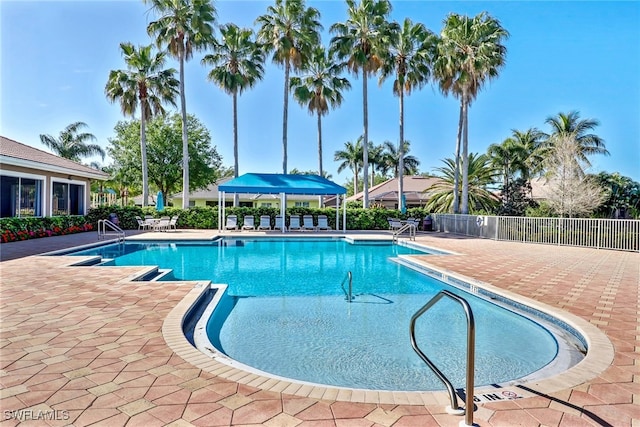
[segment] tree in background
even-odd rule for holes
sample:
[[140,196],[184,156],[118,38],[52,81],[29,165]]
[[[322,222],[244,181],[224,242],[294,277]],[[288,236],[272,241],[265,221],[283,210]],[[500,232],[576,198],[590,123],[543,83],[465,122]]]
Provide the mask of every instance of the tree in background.
[[573,134],[564,135],[558,134],[552,136],[546,153],[545,160],[547,183],[547,190],[545,196],[546,201],[555,213],[562,217],[575,217],[588,215],[600,206],[606,197],[602,187],[591,177],[585,175],[586,164],[580,157],[580,143]]
[[[410,147],[410,141],[405,140],[402,149],[402,154],[398,149],[397,145],[389,141],[385,141],[383,144],[384,148],[383,160],[385,173],[390,170],[394,177],[400,177],[400,165],[402,164],[403,171],[401,172],[405,175],[417,175],[420,162],[414,155],[409,155]],[[402,156],[402,161],[400,160],[401,154]]]
[[[492,165],[489,157],[485,154],[470,153],[468,165],[469,187],[469,196],[471,213],[493,213],[499,205],[499,199],[489,188],[495,184],[498,173]],[[436,176],[441,180],[424,191],[432,194],[425,208],[431,212],[452,213],[454,206],[455,180],[456,160],[451,158],[443,159],[444,167],[435,168]],[[457,192],[459,193],[463,190],[458,182]]]
[[[441,91],[445,94],[451,93],[460,100],[460,115],[455,158],[454,181],[459,181],[459,170],[462,169],[462,188],[460,206],[461,214],[469,213],[469,180],[468,171],[470,171],[468,155],[468,109],[474,99],[487,81],[498,76],[499,70],[504,66],[506,59],[506,48],[503,43],[509,36],[508,32],[501,26],[500,21],[483,12],[472,18],[452,13],[445,20],[438,48],[438,54],[435,64],[435,72]],[[454,191],[453,210],[458,214],[458,194]],[[460,158],[460,144],[462,140],[462,155]]]
[[183,192],[182,209],[189,209],[189,191],[191,187],[189,173],[189,145],[187,127],[187,118],[184,63],[192,57],[194,50],[199,50],[210,46],[214,39],[214,27],[216,11],[210,0],[143,0],[147,3],[151,3],[152,9],[161,16],[155,21],[150,22],[147,28],[148,35],[155,36],[158,47],[166,47],[169,54],[179,60],[179,71],[182,129],[182,154]]
[[[338,167],[337,172],[339,173],[348,168],[353,172],[354,194],[359,191],[358,180],[358,176],[360,169],[363,156],[363,138],[361,135],[354,143],[348,140],[345,144],[345,149],[336,151],[334,155],[334,160],[341,162]],[[365,176],[363,181],[367,181],[366,176]]]
[[311,51],[313,47],[320,44],[320,33],[322,26],[319,21],[320,13],[316,8],[306,7],[304,0],[276,0],[274,6],[268,6],[266,14],[257,18],[256,22],[259,26],[258,39],[268,54],[273,52],[272,59],[274,63],[284,66],[285,75],[284,86],[283,125],[283,173],[287,174],[287,149],[288,107],[290,84],[290,73],[292,69],[297,70],[303,67],[307,61],[306,54]]
[[[510,193],[513,189],[517,191],[516,197],[520,198],[520,194],[521,185],[511,185],[514,180],[519,177],[524,179],[528,177],[527,163],[528,153],[525,146],[518,141],[512,138],[508,138],[499,144],[492,144],[488,147],[487,152],[492,164],[500,174],[500,178],[502,182],[501,197],[503,202],[503,206],[511,205],[516,202],[511,200],[512,194]],[[515,210],[510,208],[506,211],[512,212]]]
[[[353,0],[346,0],[348,17],[345,23],[336,23],[330,27],[330,32],[335,35],[330,41],[331,46],[330,51],[336,54],[337,59],[346,60],[347,68],[357,76],[360,71],[362,72],[363,96],[363,141],[369,141],[368,128],[368,100],[367,87],[369,75],[379,70],[383,62],[382,58],[389,45],[389,34],[395,27],[386,20],[392,9],[389,0],[361,0],[358,4]],[[363,178],[364,189],[363,207],[368,209],[368,144],[364,143],[362,152]]]
[[640,183],[634,181],[630,178],[617,173],[601,172],[593,177],[605,191],[605,200],[595,212],[595,215],[607,218],[637,218],[640,213]]
[[525,216],[527,211],[538,207],[538,203],[531,198],[531,194],[532,190],[531,185],[528,180],[522,177],[518,177],[511,180],[502,186],[501,197],[501,204],[498,209],[497,214],[503,216]]
[[383,61],[380,84],[391,76],[395,77],[393,84],[393,94],[399,97],[399,116],[398,165],[396,169],[398,180],[398,207],[402,206],[404,162],[404,96],[410,94],[414,89],[423,87],[431,77],[437,37],[421,23],[414,23],[406,17],[402,25],[394,26],[390,33],[389,46]]
[[[567,138],[574,141],[572,150],[576,157],[576,161],[577,165],[582,165],[586,168],[592,167],[587,157],[594,154],[610,155],[606,148],[604,140],[595,134],[589,132],[599,125],[599,121],[594,119],[586,119],[580,120],[579,112],[575,111],[567,113],[559,113],[556,117],[551,116],[547,118],[545,122],[551,126],[552,130],[550,134],[545,135],[546,139],[543,145],[543,154],[548,150],[553,153],[554,144],[559,142],[564,142]],[[561,146],[561,151],[565,148]]]
[[81,158],[99,155],[104,161],[105,153],[100,145],[88,143],[88,141],[95,141],[96,137],[92,134],[87,132],[81,132],[79,131],[87,127],[86,123],[78,121],[70,124],[65,129],[60,132],[58,138],[52,136],[48,134],[41,134],[40,137],[41,142],[59,156],[76,162],[80,162]]
[[179,82],[174,76],[176,70],[172,68],[164,69],[165,53],[161,52],[152,53],[152,46],[142,46],[137,49],[130,43],[121,43],[120,46],[127,66],[127,70],[111,70],[105,89],[106,98],[111,102],[119,102],[123,115],[133,117],[140,106],[140,134],[142,181],[142,207],[147,206],[149,196],[146,139],[146,124],[147,120],[157,114],[164,114],[163,102],[175,106],[175,99],[178,93]]
[[[147,130],[147,139],[149,180],[158,190],[162,191],[166,201],[170,195],[179,191],[181,186],[182,170],[181,164],[182,154],[182,116],[176,113],[170,116],[158,116],[148,122]],[[225,171],[221,168],[221,159],[215,147],[211,145],[211,138],[207,129],[193,115],[187,115],[187,126],[189,146],[190,166],[190,190],[203,188],[219,179]],[[139,140],[140,120],[118,122],[114,129],[115,137],[109,140],[109,154],[120,171],[120,175],[127,178],[129,186],[140,186],[140,177],[141,157]]]
[[[265,55],[261,47],[254,39],[252,30],[247,28],[240,28],[234,24],[227,24],[220,27],[221,41],[214,40],[213,47],[214,53],[206,55],[202,60],[202,65],[210,65],[214,68],[208,73],[208,78],[228,94],[232,96],[233,118],[234,177],[238,177],[239,170],[238,147],[237,98],[245,90],[252,87],[263,78]],[[238,194],[234,198],[234,206],[238,206]]]
[[321,46],[317,46],[311,52],[308,63],[305,67],[305,73],[299,77],[291,77],[290,86],[293,91],[294,98],[302,107],[307,106],[308,112],[317,116],[318,154],[318,175],[323,176],[322,123],[322,117],[328,113],[330,107],[334,109],[341,105],[343,99],[342,92],[352,87],[346,78],[340,77],[343,67],[339,64],[334,63],[328,56],[326,50]]

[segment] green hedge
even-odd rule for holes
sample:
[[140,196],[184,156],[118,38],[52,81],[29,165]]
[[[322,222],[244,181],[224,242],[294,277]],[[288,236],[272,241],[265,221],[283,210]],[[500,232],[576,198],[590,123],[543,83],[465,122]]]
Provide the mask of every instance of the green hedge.
[[[218,229],[218,207],[193,207],[185,211],[180,208],[170,207],[159,213],[152,207],[122,206],[113,206],[94,208],[85,216],[66,216],[35,218],[0,218],[1,241],[6,242],[95,230],[99,219],[108,219],[111,213],[118,215],[120,227],[124,229],[138,229],[138,224],[135,217],[149,215],[156,217],[178,215],[177,227],[184,229]],[[404,219],[411,217],[422,219],[429,213],[423,209],[419,208],[409,209],[404,216],[399,211],[379,208],[366,209],[358,208],[348,208],[346,213],[348,230],[388,230],[388,217]],[[261,215],[269,215],[271,219],[271,226],[275,226],[275,218],[279,213],[279,208],[263,208],[231,207],[225,209],[226,215],[234,214],[238,216],[239,227],[243,225],[244,215],[253,215],[257,225]],[[286,224],[288,225],[290,215],[313,215],[315,224],[318,216],[322,214],[327,216],[330,227],[336,229],[336,217],[334,208],[310,208],[294,207],[287,210]],[[339,214],[342,221],[342,209]]]

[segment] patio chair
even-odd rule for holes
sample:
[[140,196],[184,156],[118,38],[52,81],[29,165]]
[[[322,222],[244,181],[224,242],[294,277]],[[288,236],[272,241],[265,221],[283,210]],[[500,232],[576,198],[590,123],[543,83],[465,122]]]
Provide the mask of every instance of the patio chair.
[[311,215],[304,215],[303,218],[303,230],[309,230],[316,231],[316,227],[314,225],[313,216]]
[[402,226],[400,219],[396,218],[387,218],[389,225],[389,230],[394,231],[395,231],[401,228]]
[[271,226],[270,221],[271,223],[271,217],[268,215],[261,215],[260,220],[260,224],[257,229],[260,230],[271,230]]
[[243,224],[241,230],[255,230],[254,220],[254,216],[252,215],[246,215],[243,220]]
[[238,230],[237,219],[237,215],[228,215],[226,219],[226,223],[224,229],[227,230]]
[[294,230],[298,230],[298,231],[302,230],[302,228],[300,224],[300,219],[299,215],[291,215],[290,218],[290,222],[289,229],[290,231]]
[[166,216],[162,216],[155,226],[154,230],[159,231],[166,231],[169,229],[170,223],[170,217]]
[[138,230],[145,230],[149,229],[149,224],[144,221],[140,216],[135,216],[138,226]]
[[169,225],[169,230],[174,229],[172,230],[177,230],[177,221],[179,217],[178,215],[174,215],[171,219]]
[[285,225],[284,224],[283,217],[280,215],[276,215],[275,219],[275,223],[274,230],[281,230],[286,231],[287,229]]
[[326,215],[318,215],[318,221],[317,230],[332,230],[332,229],[328,224],[328,219]]

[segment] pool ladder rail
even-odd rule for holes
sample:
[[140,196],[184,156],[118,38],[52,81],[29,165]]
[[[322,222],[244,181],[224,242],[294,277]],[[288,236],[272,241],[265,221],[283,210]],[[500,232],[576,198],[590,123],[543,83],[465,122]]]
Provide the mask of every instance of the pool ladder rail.
[[[345,299],[350,303],[356,298],[353,294],[352,278],[352,274],[351,271],[348,271],[347,274],[341,283],[341,287],[343,291],[345,294]],[[347,280],[348,280],[348,292],[344,285]]]
[[[410,338],[413,349],[445,385],[448,391],[451,403],[446,409],[448,413],[458,415],[465,414],[465,420],[458,423],[462,427],[469,427],[474,426],[473,422],[474,402],[474,375],[475,353],[475,323],[472,311],[467,301],[463,298],[446,290],[442,290],[430,300],[412,316],[410,324]],[[459,408],[457,397],[454,389],[451,383],[446,377],[420,349],[416,343],[415,330],[415,324],[418,318],[427,311],[443,297],[448,297],[459,303],[464,309],[467,319],[467,365],[466,374],[465,409]]]
[[409,240],[414,240],[415,242],[417,228],[416,224],[412,222],[407,222],[398,229],[394,231],[392,236],[393,242],[397,242],[400,235],[406,232],[408,232],[408,236]]
[[98,222],[98,240],[105,239],[109,235],[115,235],[117,239],[118,243],[124,243],[125,239],[125,232],[117,225],[111,221],[104,219],[99,219]]

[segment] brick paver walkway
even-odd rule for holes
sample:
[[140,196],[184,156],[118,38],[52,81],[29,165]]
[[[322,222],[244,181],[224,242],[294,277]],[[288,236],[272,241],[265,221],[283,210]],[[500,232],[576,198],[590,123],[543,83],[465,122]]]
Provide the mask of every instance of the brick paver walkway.
[[[139,267],[73,267],[62,265],[66,258],[30,256],[0,262],[1,281],[0,394],[2,425],[16,425],[21,417],[23,425],[186,426],[395,426],[457,426],[462,418],[446,414],[443,406],[351,403],[296,396],[262,390],[213,375],[182,359],[168,347],[162,333],[164,319],[192,288],[194,283],[149,283],[129,281]],[[579,316],[602,330],[613,344],[616,356],[608,369],[583,384],[547,395],[478,405],[474,420],[481,426],[640,426],[640,254],[633,253],[501,242],[432,234],[417,237],[426,245],[453,251],[458,254],[424,257],[429,264],[456,272],[528,297]],[[11,252],[11,244],[0,245],[0,252]]]

